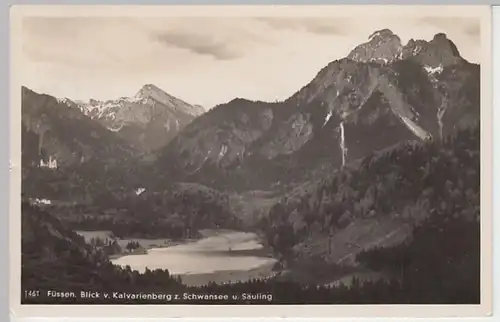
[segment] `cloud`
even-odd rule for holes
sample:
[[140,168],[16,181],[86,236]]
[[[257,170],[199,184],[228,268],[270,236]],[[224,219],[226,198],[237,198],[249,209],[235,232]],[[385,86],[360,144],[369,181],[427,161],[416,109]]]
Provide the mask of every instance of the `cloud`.
[[450,30],[459,31],[469,36],[474,37],[479,37],[480,33],[480,18],[460,17],[423,17],[416,22],[416,24],[422,24],[420,23],[429,24],[444,30]]
[[260,17],[255,19],[275,29],[280,29],[299,30],[314,34],[328,34],[343,35],[345,32],[345,26],[347,23],[347,19],[341,18],[322,19],[314,18],[282,18]]
[[240,50],[232,43],[219,40],[212,36],[180,31],[166,31],[164,32],[159,32],[152,34],[153,39],[154,39],[163,45],[169,47],[174,47],[187,50],[200,55],[210,56],[218,60],[231,60],[243,56]]
[[176,48],[186,50],[192,53],[212,58],[216,60],[233,60],[249,54],[253,50],[262,45],[272,45],[274,40],[269,34],[269,27],[264,28],[258,23],[254,19],[229,17],[225,18],[203,17],[186,17],[182,18],[170,18],[146,23],[149,34],[149,39],[161,45],[165,48]]
[[465,32],[469,35],[475,37],[479,37],[480,35],[480,30],[481,30],[479,22],[478,23],[470,25],[465,28]]

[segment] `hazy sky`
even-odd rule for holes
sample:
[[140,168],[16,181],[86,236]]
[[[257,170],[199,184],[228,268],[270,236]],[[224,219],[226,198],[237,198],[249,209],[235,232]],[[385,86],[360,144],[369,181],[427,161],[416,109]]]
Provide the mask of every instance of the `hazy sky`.
[[480,62],[480,20],[475,18],[385,17],[374,16],[370,20],[363,16],[358,18],[330,17],[293,18],[265,17],[176,17],[153,18],[115,17],[36,17],[24,18],[22,27],[23,57],[21,80],[24,85],[36,91],[62,97],[85,100],[92,98],[105,100],[134,95],[144,84],[153,83],[172,95],[194,104],[200,104],[209,108],[237,97],[271,101],[285,99],[310,81],[322,67],[334,60],[344,57],[357,45],[368,40],[368,36],[377,29],[389,28],[406,43],[410,38],[430,40],[437,32],[444,32],[455,42],[463,57],[472,62]]

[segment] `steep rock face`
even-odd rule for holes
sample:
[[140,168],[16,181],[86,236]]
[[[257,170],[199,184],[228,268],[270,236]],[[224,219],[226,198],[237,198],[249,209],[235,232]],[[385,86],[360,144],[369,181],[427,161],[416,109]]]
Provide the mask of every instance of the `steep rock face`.
[[134,97],[123,97],[116,100],[100,101],[91,99],[88,103],[64,100],[68,106],[76,106],[91,118],[97,120],[111,131],[116,133],[136,148],[142,151],[148,151],[155,150],[166,145],[176,134],[196,117],[204,113],[204,108],[198,105],[194,106],[168,94],[154,85],[148,84],[142,87]]
[[440,33],[435,35],[433,39],[428,42],[420,40],[416,40],[411,39],[402,51],[402,59],[411,59],[417,61],[425,67],[429,67],[434,68],[458,64],[465,62],[465,61],[461,56],[455,44],[442,33]]
[[383,29],[373,33],[369,38],[369,41],[354,48],[346,58],[361,63],[369,63],[386,64],[401,60],[410,59],[417,61],[425,66],[435,68],[441,65],[447,66],[460,63],[464,61],[459,52],[455,44],[443,33],[436,34],[431,41],[419,40],[410,39],[407,44],[403,46],[399,37],[393,33],[388,29]]
[[[220,184],[227,179],[259,182],[262,188],[273,183],[300,177],[325,163],[337,168],[365,156],[373,150],[383,149],[403,141],[437,139],[457,129],[479,121],[479,66],[468,62],[461,58],[455,45],[442,34],[438,34],[430,41],[410,41],[406,46],[402,46],[398,37],[388,30],[382,30],[372,35],[369,42],[356,47],[348,57],[331,63],[321,70],[313,80],[285,101],[276,103],[252,102],[237,100],[218,107],[195,120],[162,154],[157,167],[173,176],[201,181],[210,184]],[[247,118],[246,113],[258,114],[262,117]],[[230,144],[223,143],[220,138],[229,138]],[[175,164],[175,174],[168,171]],[[263,111],[273,117],[263,117]],[[197,160],[195,165],[188,160]]]
[[400,57],[403,49],[400,38],[397,35],[393,34],[391,30],[387,29],[383,29],[375,32],[369,37],[369,42],[358,46],[346,57],[357,62],[373,62],[382,64],[386,64],[392,62]]

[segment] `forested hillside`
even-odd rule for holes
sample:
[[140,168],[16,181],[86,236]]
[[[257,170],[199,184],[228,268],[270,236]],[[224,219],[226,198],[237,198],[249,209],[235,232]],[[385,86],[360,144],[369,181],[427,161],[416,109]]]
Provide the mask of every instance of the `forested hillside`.
[[53,289],[79,292],[83,290],[101,291],[106,290],[125,291],[137,283],[141,287],[158,291],[177,284],[178,280],[170,277],[168,271],[156,270],[157,277],[161,274],[161,278],[156,278],[154,284],[147,283],[148,275],[139,276],[138,272],[133,272],[129,268],[122,268],[111,263],[103,252],[98,251],[86,243],[82,237],[78,235],[47,212],[36,207],[31,206],[27,203],[22,203],[22,271],[21,284],[22,290],[46,290]]
[[[262,223],[270,242],[282,254],[290,256],[291,252],[299,253],[302,246],[312,239],[318,240],[322,234],[338,235],[351,226],[361,227],[374,218],[388,218],[395,223],[405,222],[411,226],[402,242],[374,245],[352,252],[357,265],[376,271],[384,271],[388,277],[377,281],[361,282],[354,276],[350,286],[306,284],[296,282],[283,275],[267,280],[255,280],[227,285],[210,284],[203,287],[189,287],[179,284],[179,280],[170,276],[167,271],[148,271],[144,274],[113,266],[103,253],[95,251],[64,225],[43,211],[23,204],[23,290],[35,286],[39,288],[79,289],[85,285],[94,289],[138,291],[207,292],[233,294],[252,291],[273,294],[273,303],[334,303],[338,304],[361,303],[465,303],[470,304],[479,303],[480,287],[479,127],[463,130],[441,142],[427,142],[423,144],[405,144],[392,150],[366,158],[357,171],[346,171],[327,179],[298,201],[288,200],[273,208],[267,224]],[[216,303],[241,303],[241,301],[227,300]],[[59,300],[44,298],[41,302],[54,302]],[[333,254],[322,253],[326,261]],[[262,303],[261,299],[243,303]],[[294,218],[287,210],[296,213]]]
[[71,207],[54,205],[46,207],[56,214],[58,218],[76,230],[110,230],[117,236],[151,238],[190,238],[197,237],[198,229],[217,228],[240,228],[240,220],[233,214],[231,200],[227,194],[198,184],[182,183],[177,183],[169,186],[165,191],[144,191],[138,195],[134,193],[124,197],[118,198],[111,192],[103,193],[95,201],[95,206],[77,206]]
[[479,217],[480,163],[480,139],[479,126],[463,130],[441,141],[428,141],[424,143],[409,142],[388,150],[374,153],[363,159],[359,168],[352,170],[345,169],[330,177],[323,180],[299,198],[285,198],[271,209],[269,216],[262,219],[261,227],[267,230],[269,241],[278,251],[284,253],[292,251],[317,235],[335,235],[353,224],[374,219],[411,223],[415,223],[431,214],[448,214],[453,217],[474,218]]

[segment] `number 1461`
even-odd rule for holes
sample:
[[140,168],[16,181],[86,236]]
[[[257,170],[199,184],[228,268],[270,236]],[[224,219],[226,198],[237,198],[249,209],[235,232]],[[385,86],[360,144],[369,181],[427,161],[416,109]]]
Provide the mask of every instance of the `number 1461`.
[[40,296],[40,291],[38,290],[34,291],[25,291],[24,293],[25,297],[36,297]]

